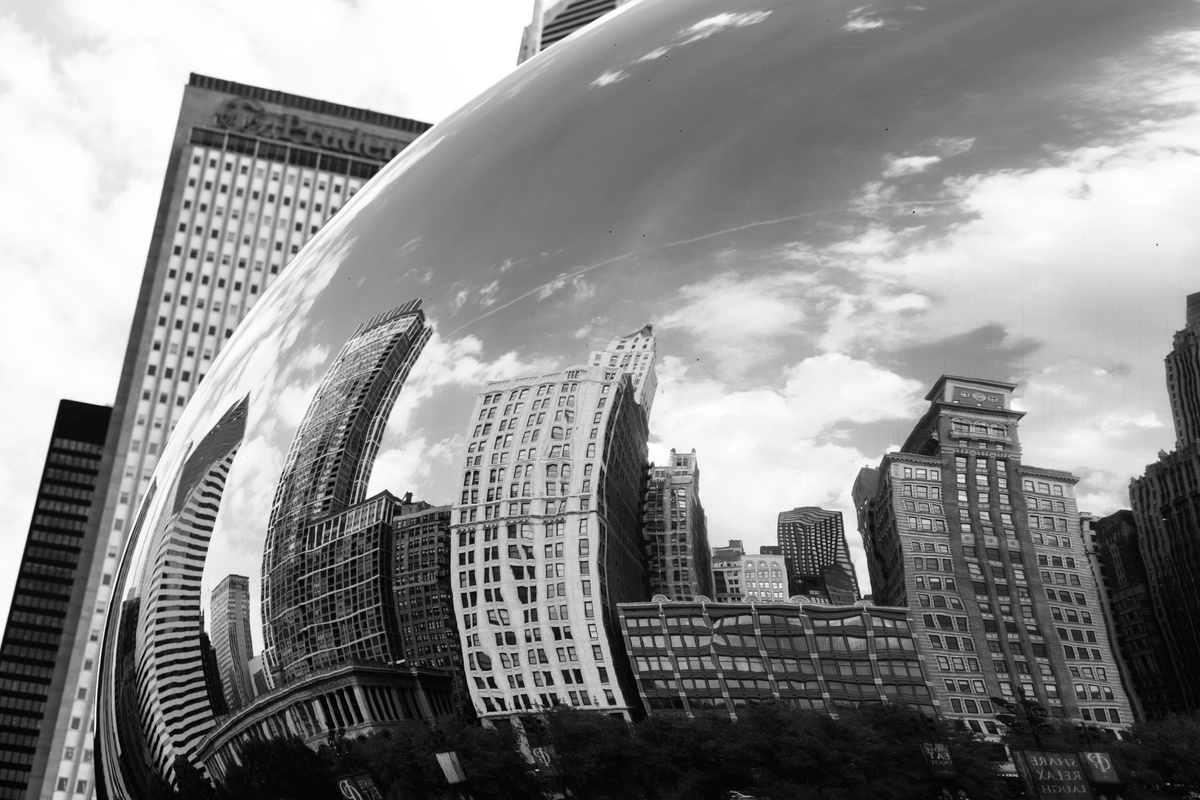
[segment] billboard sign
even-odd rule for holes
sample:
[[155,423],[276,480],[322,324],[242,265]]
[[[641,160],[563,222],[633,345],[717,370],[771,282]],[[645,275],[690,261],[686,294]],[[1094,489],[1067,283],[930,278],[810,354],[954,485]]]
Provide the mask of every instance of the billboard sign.
[[1095,800],[1082,761],[1077,753],[1030,750],[1015,750],[1013,754],[1014,761],[1032,796],[1044,800],[1068,797],[1084,800]]

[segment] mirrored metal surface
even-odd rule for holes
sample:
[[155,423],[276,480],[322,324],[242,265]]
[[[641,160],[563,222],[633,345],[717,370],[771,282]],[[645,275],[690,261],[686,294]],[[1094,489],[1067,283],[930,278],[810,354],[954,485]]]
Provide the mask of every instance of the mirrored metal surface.
[[[115,586],[104,642],[96,747],[108,797],[139,797],[181,757],[218,775],[222,743],[244,730],[314,739],[357,725],[355,709],[294,703],[343,687],[369,713],[433,719],[451,710],[457,690],[408,668],[392,583],[394,520],[446,505],[509,516],[510,495],[471,498],[463,467],[481,466],[473,442],[514,434],[487,415],[488,382],[540,375],[578,381],[589,414],[555,435],[583,456],[593,424],[648,425],[650,459],[661,463],[671,449],[698,454],[710,542],[772,543],[777,513],[804,504],[841,510],[851,528],[854,474],[903,440],[938,374],[962,374],[1020,383],[1025,452],[1082,476],[1079,505],[1103,512],[1124,504],[1127,479],[1172,440],[1160,361],[1197,279],[1195,138],[1200,11],[1193,2],[794,2],[790,0],[655,0],[633,5],[532,60],[404,150],[295,257],[220,353],[171,436],[146,491]],[[647,373],[613,380],[602,374],[625,334],[657,356]],[[214,649],[212,625],[235,594],[246,610]],[[599,405],[606,380],[625,404],[622,412]],[[541,473],[533,499],[547,499]]]

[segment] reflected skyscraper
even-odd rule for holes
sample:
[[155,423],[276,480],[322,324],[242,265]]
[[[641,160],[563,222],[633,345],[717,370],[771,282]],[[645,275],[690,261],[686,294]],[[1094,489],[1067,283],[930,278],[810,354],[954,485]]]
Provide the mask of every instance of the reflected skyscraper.
[[90,798],[94,790],[90,749],[75,742],[91,725],[95,654],[119,554],[164,445],[190,397],[243,318],[286,267],[292,256],[391,158],[429,128],[428,123],[192,73],[183,91],[177,126],[170,142],[160,143],[169,153],[155,220],[146,220],[149,244],[109,427],[97,495],[102,506],[88,522],[86,537],[95,544],[81,553],[79,611],[63,631],[66,649],[58,657],[64,690],[49,697],[41,737],[50,758],[32,771],[27,796],[48,799],[57,791]]
[[[391,578],[393,567],[392,507],[397,499],[385,493],[362,505],[374,460],[390,411],[411,368],[431,335],[417,299],[365,322],[356,329],[325,374],[292,442],[276,491],[264,547],[262,602],[266,660],[273,673],[284,682],[353,657],[390,661],[399,657]],[[356,575],[353,581],[338,576]]]
[[137,627],[138,642],[141,648],[136,666],[139,711],[152,765],[161,775],[171,776],[176,756],[189,756],[214,723],[217,712],[209,697],[224,695],[214,670],[206,668],[202,634],[201,583],[204,563],[229,472],[245,434],[248,400],[244,399],[229,410],[212,430],[189,452],[169,492],[170,509],[148,545],[152,566],[145,574],[140,593],[141,604]]
[[712,598],[712,559],[708,541],[706,516],[698,495],[699,473],[695,451],[685,455],[672,450],[665,466],[652,465],[648,471],[642,518],[642,530],[645,543],[651,595],[663,594],[674,600],[693,600],[699,595]]
[[841,513],[814,507],[801,507],[779,513],[777,533],[778,542],[787,564],[788,596],[808,596],[812,602],[846,605],[852,604],[859,599],[857,580],[845,537]]
[[1147,466],[1144,475],[1130,482],[1130,498],[1138,533],[1138,540],[1155,615],[1177,676],[1180,702],[1175,710],[1188,713],[1200,710],[1200,588],[1196,577],[1200,572],[1200,549],[1196,548],[1200,530],[1200,416],[1200,292],[1187,296],[1186,326],[1175,334],[1173,348],[1166,358],[1167,384],[1177,440],[1176,449],[1169,453],[1160,452],[1158,461]]
[[653,395],[655,341],[649,325],[592,354],[592,364],[549,374],[488,383],[479,395],[471,418],[461,493],[453,507],[455,609],[464,626],[460,629],[468,681],[476,712],[486,719],[510,717],[561,704],[627,714],[639,705],[624,656],[615,604],[648,599],[639,510],[647,458],[648,414]]
[[616,8],[631,0],[534,0],[533,19],[524,30],[518,60],[519,64],[565,38],[575,31],[598,19]]
[[854,500],[870,568],[874,601],[881,605],[910,607],[940,709],[978,733],[998,734],[990,696],[1016,698],[1020,693],[1042,704],[1052,716],[1122,727],[1133,721],[1100,609],[1099,591],[1081,544],[1074,475],[1023,464],[1017,425],[1025,413],[1012,408],[1013,383],[943,375],[926,397],[931,405],[898,452],[888,453],[878,469],[864,468],[854,487]]
[[226,705],[229,710],[235,710],[251,701],[255,695],[248,661],[253,657],[250,620],[250,595],[249,578],[238,575],[229,575],[213,589],[209,607],[209,627]]

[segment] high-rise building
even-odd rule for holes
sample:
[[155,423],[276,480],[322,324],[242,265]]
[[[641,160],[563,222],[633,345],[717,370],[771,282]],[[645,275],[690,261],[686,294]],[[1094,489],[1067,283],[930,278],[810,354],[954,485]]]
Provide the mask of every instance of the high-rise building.
[[727,546],[713,548],[712,556],[713,588],[713,598],[715,602],[725,603],[730,602],[739,602],[743,600],[741,580],[742,570],[741,560],[744,553],[742,540],[730,540]]
[[277,486],[267,530],[262,567],[262,609],[265,660],[279,684],[353,658],[393,661],[401,657],[393,598],[394,542],[391,526],[397,499],[385,492],[364,503],[370,474],[389,414],[412,367],[432,333],[416,299],[363,323],[356,329],[324,375],[294,437]]
[[942,711],[980,733],[991,733],[991,696],[1014,698],[1022,693],[1045,706],[1052,716],[1119,727],[1132,723],[1132,712],[1121,683],[1101,611],[1098,588],[1081,545],[1074,475],[1022,464],[1017,427],[1023,413],[1010,407],[1014,384],[943,375],[929,394],[930,407],[899,451],[887,454],[878,470],[866,468],[855,485],[854,498],[871,573],[874,601],[884,606],[909,606]]
[[535,0],[532,20],[524,30],[517,64],[521,63],[620,6],[624,5],[631,0]]
[[489,383],[477,399],[468,432],[462,490],[453,507],[452,527],[455,599],[469,688],[476,712],[486,720],[515,717],[561,704],[627,715],[640,709],[624,654],[615,604],[648,599],[639,514],[647,460],[648,410],[652,398],[654,339],[648,328],[615,341],[608,350],[593,355],[593,364],[543,375]]
[[463,673],[462,655],[453,603],[451,576],[450,506],[434,506],[422,501],[412,501],[411,494],[406,494],[392,520],[395,542],[394,590],[403,656],[408,666],[439,669],[453,672],[454,704],[461,714],[470,714],[470,701]]
[[1175,333],[1172,350],[1165,359],[1168,391],[1178,448],[1200,440],[1200,291],[1187,297],[1185,328]]
[[218,673],[206,669],[202,637],[201,581],[204,563],[228,474],[245,435],[249,399],[245,398],[232,406],[199,443],[189,443],[185,458],[167,484],[170,500],[163,518],[150,533],[146,571],[139,592],[141,602],[137,625],[139,652],[136,668],[138,708],[153,769],[162,776],[172,776],[176,756],[189,755],[212,727],[220,709],[214,708],[209,698],[224,696]]
[[708,541],[706,516],[698,494],[699,473],[695,450],[688,454],[679,454],[673,449],[665,466],[651,465],[648,471],[642,517],[642,530],[645,543],[651,595],[662,594],[674,600],[691,600],[699,596],[712,597],[711,553]]
[[1140,547],[1140,538],[1132,510],[1121,510],[1094,522],[1098,560],[1103,566],[1104,581],[1109,601],[1110,626],[1114,634],[1119,656],[1126,669],[1128,677],[1127,688],[1139,701],[1145,717],[1152,719],[1162,717],[1183,708],[1173,662],[1151,601],[1148,578]]
[[68,648],[59,655],[66,689],[43,730],[52,731],[47,768],[34,774],[26,797],[50,800],[57,790],[92,796],[90,750],[71,743],[76,717],[84,730],[90,727],[92,701],[77,698],[92,687],[94,660],[87,647],[99,638],[118,555],[161,449],[193,389],[249,309],[285,267],[291,256],[383,165],[430,126],[409,119],[193,74],[184,92],[112,414],[98,490],[104,509],[88,523],[87,535],[96,541],[94,552],[81,555],[81,618],[63,633]]
[[726,714],[735,720],[740,710],[769,698],[799,709],[825,711],[840,705],[887,702],[912,705],[931,717],[936,713],[917,640],[911,629],[907,609],[860,606],[827,607],[781,603],[648,602],[622,604],[618,611],[641,698],[650,714]]
[[98,642],[88,642],[85,657],[89,681],[64,697],[66,658],[83,601],[87,573],[96,545],[95,528],[87,525],[99,513],[101,461],[111,413],[111,408],[63,400],[59,404],[0,650],[0,799],[9,800],[24,798],[36,789],[49,761],[55,720],[60,704],[73,709],[66,746],[74,752],[87,750],[90,759],[92,743],[82,730],[82,716],[75,704],[82,705],[91,689],[90,675],[98,655]]
[[1173,348],[1166,358],[1167,382],[1177,440],[1176,449],[1169,453],[1160,452],[1158,462],[1148,465],[1143,476],[1130,482],[1130,498],[1149,589],[1149,594],[1178,682],[1180,705],[1174,710],[1188,713],[1200,710],[1200,583],[1196,580],[1200,570],[1200,483],[1197,478],[1200,473],[1200,292],[1187,297],[1186,327],[1175,334]]
[[851,605],[859,599],[857,580],[845,536],[841,513],[814,507],[799,507],[779,514],[777,532],[779,545],[787,562],[788,594],[806,596],[813,602],[824,602],[836,605]]
[[235,710],[252,701],[256,694],[251,675],[249,662],[253,657],[250,618],[250,590],[248,576],[228,575],[211,592],[209,628],[212,645],[215,653],[226,706],[230,710]]

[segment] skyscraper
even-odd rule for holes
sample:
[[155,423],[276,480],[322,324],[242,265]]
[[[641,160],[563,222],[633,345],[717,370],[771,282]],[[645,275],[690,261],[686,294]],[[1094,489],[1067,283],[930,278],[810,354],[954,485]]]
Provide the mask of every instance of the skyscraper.
[[741,559],[744,553],[742,540],[730,540],[727,546],[715,547],[712,552],[713,592],[712,599],[716,602],[739,602],[743,599],[741,579],[742,571]]
[[117,557],[163,445],[193,389],[246,313],[311,235],[386,162],[430,126],[409,119],[193,74],[185,88],[112,414],[98,490],[104,508],[88,522],[87,536],[95,540],[95,556],[81,559],[80,620],[63,633],[71,649],[62,653],[60,669],[65,672],[63,699],[42,729],[52,731],[47,769],[33,776],[27,796],[48,799],[62,785],[90,797],[94,784],[84,748],[69,743],[76,718],[85,730],[90,726],[92,699],[78,700],[92,686],[94,659],[87,646],[99,638]]
[[802,595],[812,598],[811,602],[825,602],[836,605],[851,605],[859,599],[857,580],[845,537],[841,513],[814,507],[800,507],[779,513],[777,533],[778,542],[787,563],[788,592],[789,596]]
[[1023,413],[1010,407],[1014,384],[943,375],[927,396],[931,406],[899,451],[887,454],[878,470],[866,468],[855,485],[854,499],[871,573],[874,601],[882,605],[908,605],[926,654],[933,689],[943,711],[979,733],[996,734],[990,696],[1014,698],[1022,693],[1045,706],[1053,717],[1090,721],[1117,728],[1133,721],[1100,609],[1098,590],[1081,545],[1074,475],[1022,464],[1017,428]]
[[[64,698],[66,667],[63,651],[68,650],[83,602],[87,574],[96,545],[95,528],[87,526],[99,512],[99,475],[111,408],[63,400],[58,409],[0,651],[0,799],[13,800],[26,797],[28,788],[36,788],[48,764],[55,719],[60,703],[68,707],[87,699],[90,683]],[[72,715],[65,744],[75,751],[91,750],[91,742],[82,729],[82,715]],[[86,664],[89,675],[96,659],[98,644],[87,646]]]
[[1103,567],[1108,593],[1112,628],[1115,634],[1115,643],[1125,663],[1132,690],[1140,701],[1146,717],[1151,719],[1165,716],[1182,708],[1174,666],[1162,629],[1155,616],[1146,569],[1140,546],[1140,536],[1131,510],[1121,510],[1095,522],[1097,556]]
[[[325,374],[294,437],[279,480],[269,519],[262,566],[262,609],[265,659],[270,669],[285,682],[351,658],[397,659],[400,653],[392,593],[394,546],[391,524],[395,498],[385,492],[364,503],[369,478],[387,419],[409,372],[433,331],[426,324],[417,299],[365,322],[356,329]],[[356,574],[353,582],[338,576]],[[354,515],[343,513],[361,504]]]
[[524,30],[518,60],[519,64],[565,38],[575,31],[598,19],[618,7],[626,4],[631,0],[535,0],[532,20]]
[[253,656],[250,620],[250,593],[249,580],[246,576],[228,575],[213,590],[211,595],[209,627],[226,705],[229,710],[235,710],[250,702],[256,694],[251,675],[249,663]]
[[469,687],[476,711],[486,720],[516,716],[561,704],[629,715],[640,707],[624,657],[615,604],[647,599],[639,509],[647,460],[648,410],[652,397],[654,340],[648,326],[593,354],[593,366],[580,366],[545,375],[489,383],[477,399],[468,436],[462,490],[453,506],[452,533],[457,613]]
[[1174,336],[1174,346],[1166,358],[1167,383],[1177,440],[1176,449],[1169,453],[1160,452],[1158,462],[1148,465],[1143,476],[1130,482],[1130,497],[1138,534],[1138,545],[1144,564],[1155,618],[1161,629],[1178,681],[1180,704],[1175,710],[1188,713],[1200,710],[1200,582],[1200,548],[1196,548],[1200,531],[1200,435],[1200,292],[1187,297],[1186,326]]
[[706,516],[698,494],[699,473],[695,450],[688,454],[678,454],[672,449],[666,466],[651,465],[648,471],[642,517],[642,531],[645,543],[651,595],[663,594],[674,600],[692,600],[698,595],[712,597],[711,553],[708,541]]

